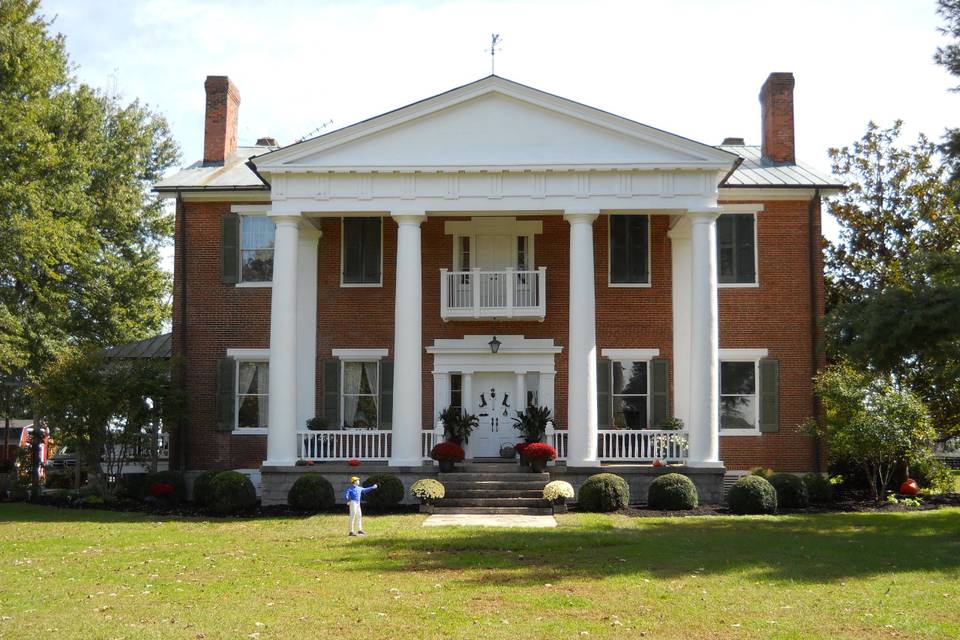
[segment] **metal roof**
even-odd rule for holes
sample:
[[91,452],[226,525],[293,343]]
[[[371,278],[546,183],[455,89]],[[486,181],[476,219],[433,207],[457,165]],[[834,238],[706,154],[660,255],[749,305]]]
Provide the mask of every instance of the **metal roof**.
[[269,152],[278,148],[267,146],[245,146],[237,148],[236,152],[230,155],[223,165],[206,165],[202,162],[196,162],[175,174],[156,183],[153,188],[157,192],[187,190],[197,191],[238,190],[267,190],[266,186],[257,175],[247,164],[249,158]]
[[144,340],[122,344],[107,348],[105,352],[106,356],[111,358],[126,359],[155,358],[170,358],[172,352],[171,348],[172,342],[171,333],[165,333]]
[[719,148],[738,155],[744,160],[729,177],[722,183],[721,187],[794,187],[798,188],[807,187],[841,188],[844,186],[834,177],[824,175],[800,161],[794,164],[774,164],[763,161],[760,145],[718,145]]

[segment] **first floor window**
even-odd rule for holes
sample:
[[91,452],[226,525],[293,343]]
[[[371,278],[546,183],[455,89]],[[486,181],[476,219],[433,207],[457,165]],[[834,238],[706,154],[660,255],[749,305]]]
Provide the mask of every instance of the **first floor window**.
[[609,220],[609,275],[611,284],[649,284],[649,247],[649,215],[610,215]]
[[528,372],[525,377],[526,391],[526,406],[540,407],[540,402],[539,392],[540,386],[540,372]]
[[754,430],[758,428],[757,371],[756,362],[750,361],[740,362],[736,361],[725,361],[720,363],[720,431],[733,429],[742,430]]
[[369,362],[355,362],[343,361],[342,366],[342,422],[345,428],[377,429],[378,423],[379,363],[375,361]]
[[240,248],[241,266],[241,282],[270,282],[272,278],[274,254],[275,226],[270,218],[262,215],[258,216],[245,215],[241,217],[241,244]]
[[450,375],[450,406],[462,410],[463,406],[462,387],[462,375],[457,373]]
[[237,430],[250,429],[265,429],[268,424],[269,385],[269,364],[264,361],[247,361],[237,360],[236,425]]
[[611,362],[611,395],[613,407],[612,418],[612,427],[620,429],[643,429],[648,427],[648,373],[646,361],[615,360]]
[[344,218],[343,222],[342,275],[343,284],[362,285],[381,285],[381,217],[365,218]]
[[716,222],[718,270],[718,284],[752,284],[756,282],[754,214],[721,214]]

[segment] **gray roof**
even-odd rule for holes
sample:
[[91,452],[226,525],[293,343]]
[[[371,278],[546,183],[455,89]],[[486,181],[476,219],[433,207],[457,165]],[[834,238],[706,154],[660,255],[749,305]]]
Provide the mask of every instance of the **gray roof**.
[[202,162],[197,162],[169,177],[162,180],[154,185],[153,189],[158,192],[171,191],[267,190],[263,182],[246,163],[251,157],[267,153],[278,148],[265,146],[244,146],[237,148],[236,152],[230,155],[223,165],[206,165]]
[[798,188],[807,187],[840,188],[844,186],[834,177],[824,175],[800,161],[794,164],[772,164],[763,161],[760,145],[719,145],[718,148],[738,155],[744,160],[721,186],[726,187],[793,187]]
[[136,359],[145,358],[171,358],[172,333],[165,333],[144,340],[122,344],[107,348],[105,352],[106,356],[112,358]]

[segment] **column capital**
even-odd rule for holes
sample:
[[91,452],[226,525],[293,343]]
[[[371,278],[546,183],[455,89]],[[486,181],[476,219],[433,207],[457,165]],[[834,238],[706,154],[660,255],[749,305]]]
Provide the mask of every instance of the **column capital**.
[[566,221],[572,225],[575,224],[591,224],[596,220],[599,215],[599,210],[576,210],[570,209],[565,211],[563,216]]
[[713,222],[718,218],[722,211],[718,206],[714,208],[708,208],[693,210],[688,210],[686,216],[691,222],[693,224],[701,224]]
[[299,227],[302,218],[300,215],[280,214],[275,214],[269,213],[268,216],[277,226],[294,226]]
[[411,210],[409,211],[392,211],[390,214],[394,221],[399,225],[414,225],[419,226],[426,220],[426,212],[422,210]]

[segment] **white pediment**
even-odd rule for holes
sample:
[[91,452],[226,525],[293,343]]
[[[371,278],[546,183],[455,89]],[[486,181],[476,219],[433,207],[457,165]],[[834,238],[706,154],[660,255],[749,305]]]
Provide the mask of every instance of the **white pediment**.
[[254,162],[263,173],[365,171],[471,171],[631,169],[682,168],[719,169],[732,167],[735,155],[506,80],[492,76],[475,83],[358,124],[263,156]]

